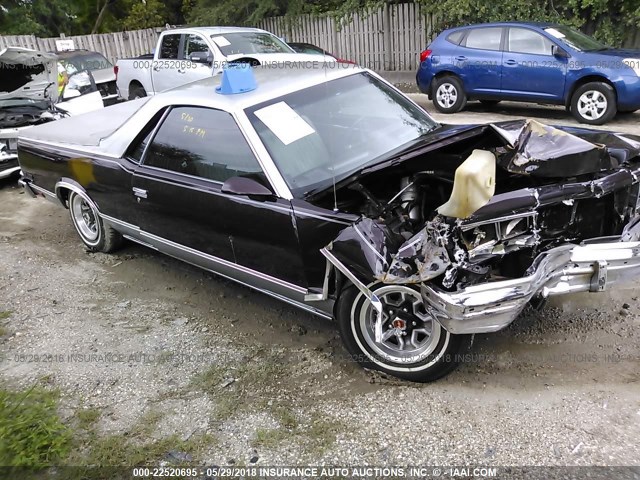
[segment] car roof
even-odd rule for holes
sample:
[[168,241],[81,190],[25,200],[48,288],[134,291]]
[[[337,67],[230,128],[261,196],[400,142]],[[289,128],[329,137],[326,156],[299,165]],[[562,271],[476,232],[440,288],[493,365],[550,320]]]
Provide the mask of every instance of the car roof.
[[218,35],[232,33],[254,32],[267,33],[271,33],[258,28],[229,26],[215,26],[213,27],[191,27],[171,29],[163,31],[162,34],[171,33],[179,34],[184,33],[198,33],[206,36],[209,35]]
[[69,50],[53,52],[60,58],[71,58],[84,55],[91,54],[98,54],[104,57],[102,53],[85,49],[76,49],[74,50]]
[[154,96],[150,104],[158,102],[168,105],[174,105],[182,103],[222,109],[232,112],[243,109],[286,94],[328,81],[344,77],[352,74],[364,72],[363,68],[350,64],[342,64],[335,62],[325,62],[320,59],[316,61],[310,61],[295,63],[291,61],[289,65],[278,64],[254,67],[253,71],[257,86],[255,90],[243,93],[224,95],[216,92],[216,88],[220,86],[222,75],[207,78],[166,91]]
[[525,26],[541,28],[545,28],[549,27],[558,26],[559,24],[552,22],[522,22],[513,21],[509,22],[497,22],[487,23],[468,25],[457,27],[452,28],[447,31],[461,30],[471,28],[484,27],[494,27],[517,26]]

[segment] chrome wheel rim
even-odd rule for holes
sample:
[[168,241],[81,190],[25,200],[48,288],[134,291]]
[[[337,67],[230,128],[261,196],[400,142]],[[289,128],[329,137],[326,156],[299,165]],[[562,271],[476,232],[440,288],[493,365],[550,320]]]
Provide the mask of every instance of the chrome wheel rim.
[[449,83],[442,83],[438,88],[436,92],[436,98],[439,105],[444,108],[451,108],[457,102],[458,96],[457,88],[453,84]]
[[74,195],[71,206],[74,221],[80,234],[89,242],[94,242],[98,239],[99,235],[97,220],[95,213],[89,204],[79,195]]
[[360,316],[357,320],[365,342],[370,349],[387,361],[404,364],[420,362],[433,353],[439,342],[442,332],[442,328],[428,313],[419,292],[409,287],[398,285],[389,285],[376,290],[375,295],[383,302],[382,323],[382,329],[383,333],[381,342],[375,342],[375,325],[378,313],[367,299],[360,312]]
[[608,102],[605,96],[602,92],[595,90],[590,90],[583,93],[579,98],[577,104],[577,108],[580,115],[584,118],[591,120],[596,120],[601,118],[606,113],[608,105]]

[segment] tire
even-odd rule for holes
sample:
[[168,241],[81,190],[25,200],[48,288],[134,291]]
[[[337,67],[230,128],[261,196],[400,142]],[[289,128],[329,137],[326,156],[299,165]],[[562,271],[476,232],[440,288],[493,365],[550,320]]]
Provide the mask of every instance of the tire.
[[[469,347],[470,336],[450,334],[429,316],[424,308],[418,290],[405,285],[393,285],[377,284],[370,288],[383,303],[386,320],[383,324],[383,332],[390,334],[384,342],[375,343],[374,322],[375,314],[370,302],[355,286],[350,286],[342,292],[336,303],[336,317],[343,342],[347,350],[363,367],[378,370],[400,378],[416,382],[429,382],[445,376],[456,368],[460,360],[460,354]],[[392,328],[390,314],[395,316],[396,328]],[[393,334],[390,330],[396,330],[400,335]],[[404,345],[399,344],[401,338]]]
[[444,76],[434,80],[432,98],[435,108],[442,113],[456,113],[462,110],[466,106],[467,98],[462,83],[459,78],[452,76]]
[[88,250],[94,252],[110,253],[120,247],[123,241],[123,236],[109,225],[105,225],[99,215],[95,206],[91,200],[87,197],[74,192],[70,192],[68,200],[68,206],[72,222],[78,234]]
[[488,107],[493,107],[500,103],[500,100],[490,100],[487,99],[483,100],[479,100],[482,105]]
[[577,88],[573,94],[571,100],[571,113],[579,122],[594,125],[602,125],[613,119],[617,112],[616,99],[616,95],[612,86],[602,82],[591,82]]
[[147,96],[147,94],[144,88],[140,85],[135,85],[130,88],[129,93],[129,100],[135,100],[133,99],[143,98]]

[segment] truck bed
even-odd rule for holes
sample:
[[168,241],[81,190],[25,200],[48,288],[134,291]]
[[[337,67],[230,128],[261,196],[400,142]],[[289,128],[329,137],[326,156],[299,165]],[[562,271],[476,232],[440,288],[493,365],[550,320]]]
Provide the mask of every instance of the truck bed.
[[118,104],[93,112],[66,118],[53,122],[27,129],[19,134],[19,141],[23,140],[57,144],[70,148],[79,147],[95,147],[100,146],[101,141],[112,134],[132,115],[147,102],[149,97]]

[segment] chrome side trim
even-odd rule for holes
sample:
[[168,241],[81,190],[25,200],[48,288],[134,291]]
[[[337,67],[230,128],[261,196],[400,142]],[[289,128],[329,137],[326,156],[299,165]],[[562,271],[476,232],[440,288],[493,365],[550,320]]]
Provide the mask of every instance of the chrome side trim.
[[150,240],[152,244],[160,243],[172,248],[177,249],[189,255],[193,255],[202,259],[208,262],[213,262],[221,267],[233,269],[246,274],[253,276],[303,295],[307,293],[307,289],[268,275],[231,262],[218,257],[213,256],[183,245],[174,242],[142,230],[141,231],[141,236]]
[[[157,245],[163,245],[183,252],[186,254],[195,256],[203,260],[227,269],[232,269],[261,279],[292,291],[304,295],[309,292],[306,288],[299,286],[243,266],[180,244],[142,230],[136,226],[107,215],[100,213],[101,218],[113,225],[119,230],[124,230],[124,233],[133,237],[145,244],[150,245],[161,251],[164,250]],[[144,238],[149,239],[149,242],[144,242]]]
[[47,200],[51,201],[55,204],[65,206],[60,200],[56,194],[35,184],[32,182],[24,182],[25,186],[26,184],[25,190],[29,191],[29,189],[32,189],[30,194],[34,191],[43,195]]

